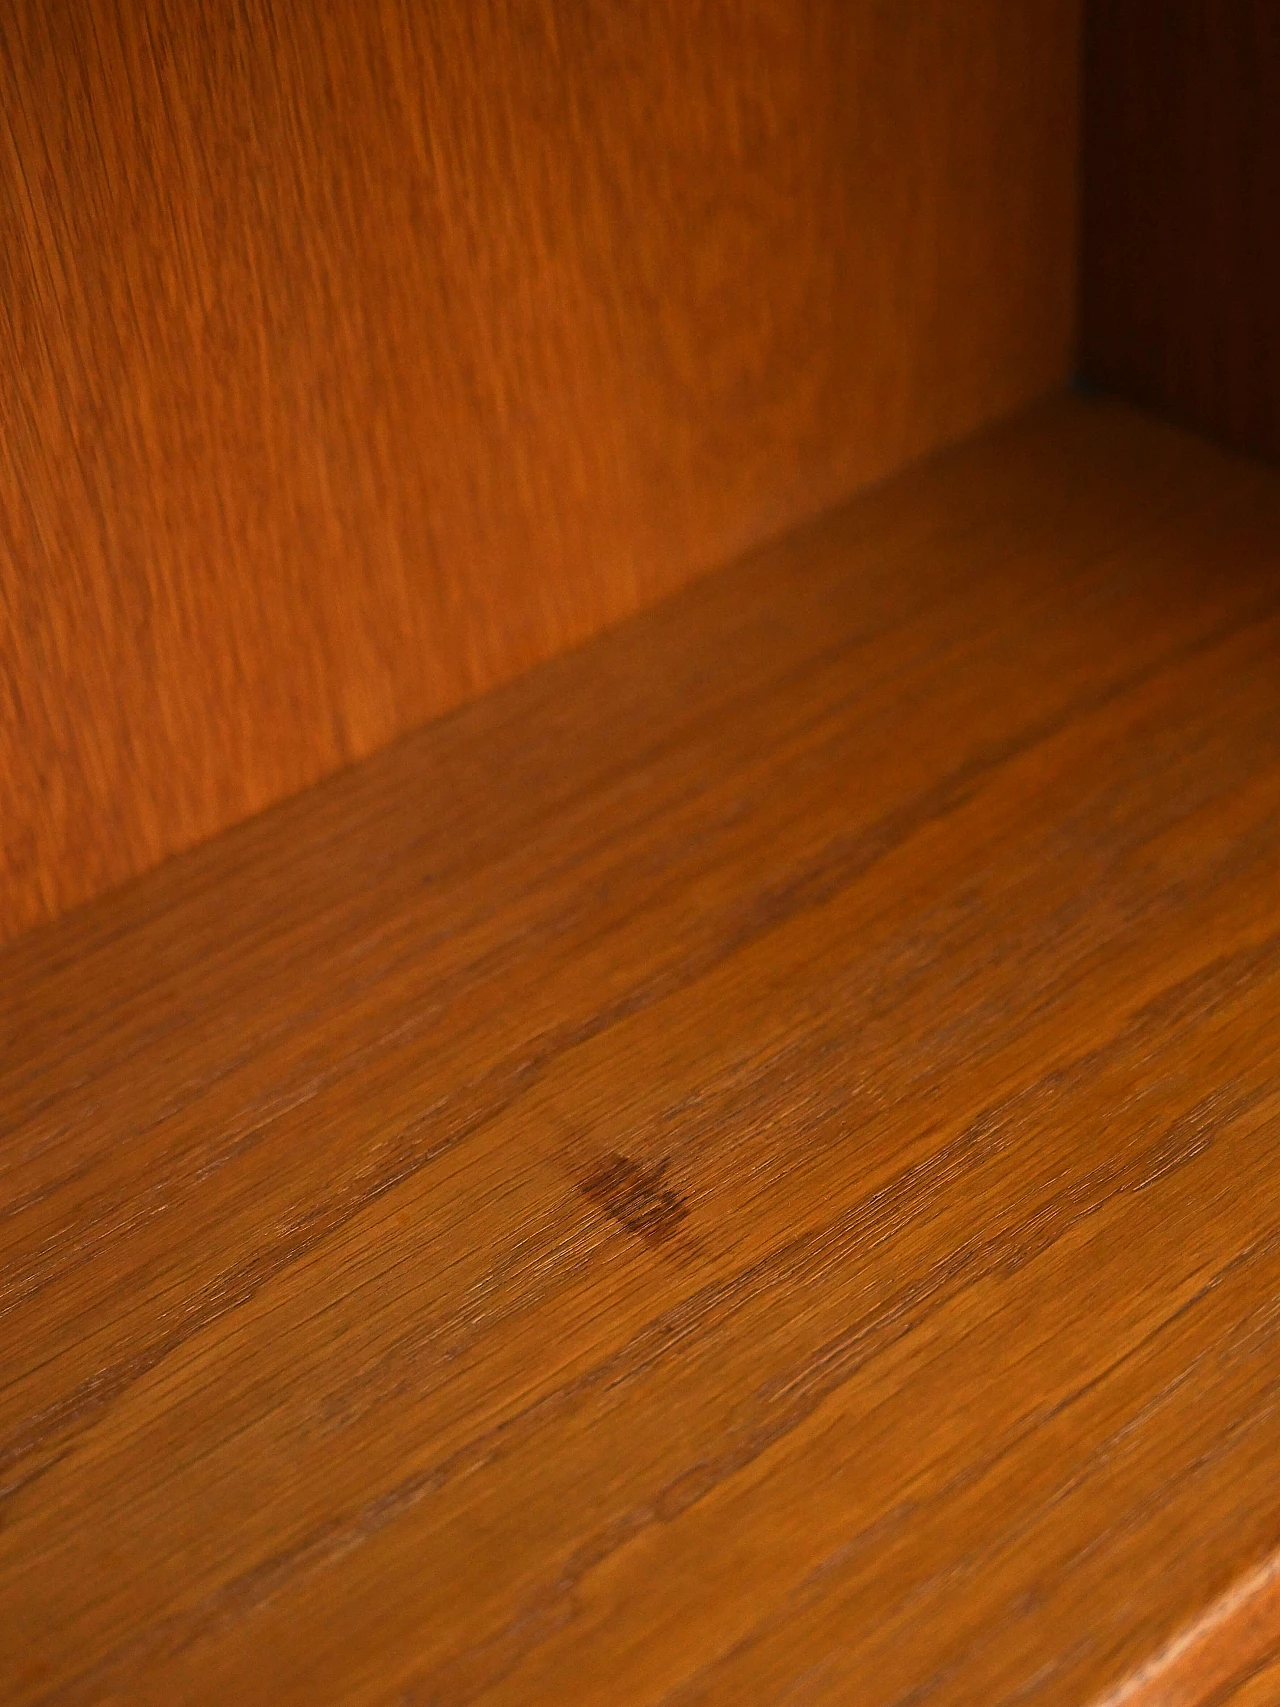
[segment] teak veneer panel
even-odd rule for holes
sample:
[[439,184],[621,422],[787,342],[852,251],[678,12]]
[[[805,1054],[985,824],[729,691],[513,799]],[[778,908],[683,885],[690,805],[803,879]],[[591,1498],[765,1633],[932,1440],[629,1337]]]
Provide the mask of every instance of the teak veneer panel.
[[8,1703],[417,1703],[1156,1703],[1245,1687],[1280,1634],[1272,1595],[1280,1548],[1280,478],[1115,407],[1065,401],[950,453],[1,954],[0,1670]]
[[0,14],[0,940],[93,896],[585,637],[910,459],[1064,383],[1073,357],[1079,1],[750,0],[750,4],[531,0],[292,0],[17,0]]
[[1084,368],[1100,384],[1229,443],[1280,463],[1280,7],[1272,0],[1089,0],[1082,125],[1085,159],[1082,316]]

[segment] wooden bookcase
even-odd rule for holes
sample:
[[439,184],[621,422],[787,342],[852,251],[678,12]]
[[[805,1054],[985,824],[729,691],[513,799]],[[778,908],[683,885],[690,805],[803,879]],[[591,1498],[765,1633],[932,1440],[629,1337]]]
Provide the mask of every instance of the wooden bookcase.
[[1256,3],[946,0],[654,4],[17,0],[0,23],[0,1483],[0,1699],[6,1703],[993,1703],[1263,1707],[1280,1697],[1280,342],[1280,9]]

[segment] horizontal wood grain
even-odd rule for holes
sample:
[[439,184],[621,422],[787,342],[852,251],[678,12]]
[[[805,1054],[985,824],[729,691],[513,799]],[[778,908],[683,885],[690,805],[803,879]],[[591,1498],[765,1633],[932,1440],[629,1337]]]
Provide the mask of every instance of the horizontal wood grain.
[[531,0],[267,2],[263,0],[18,0],[0,11],[0,878],[0,939],[56,915],[593,633],[866,482],[1065,381],[1073,342],[1078,0],[910,0],[750,0],[750,4]]
[[1280,462],[1280,40],[1280,7],[1271,0],[1089,0],[1084,85],[1083,362],[1086,373],[1106,387],[1240,448]]
[[[1215,1630],[1254,1642],[1280,1519],[1280,477],[1109,405],[1061,402],[948,454],[0,953],[0,1671],[11,1703],[868,1703],[1157,1703],[1170,1659]],[[1244,1682],[1205,1664],[1180,1703]]]

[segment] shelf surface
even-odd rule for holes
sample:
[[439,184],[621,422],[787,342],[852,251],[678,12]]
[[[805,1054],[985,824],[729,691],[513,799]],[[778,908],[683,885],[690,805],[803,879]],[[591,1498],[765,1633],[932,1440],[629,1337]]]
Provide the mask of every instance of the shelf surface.
[[600,639],[0,954],[0,1694],[11,1703],[975,1703],[1262,1701],[1280,1636],[1280,478],[1118,408],[1065,400],[932,461]]

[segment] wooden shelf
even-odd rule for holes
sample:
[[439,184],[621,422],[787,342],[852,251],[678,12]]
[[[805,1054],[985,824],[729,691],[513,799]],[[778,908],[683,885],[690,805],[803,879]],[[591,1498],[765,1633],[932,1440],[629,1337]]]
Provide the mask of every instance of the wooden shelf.
[[7,1703],[738,1703],[1255,1702],[1280,1639],[1280,478],[1118,408],[1067,400],[939,459],[0,955],[3,1390],[0,1394],[0,1671]]

